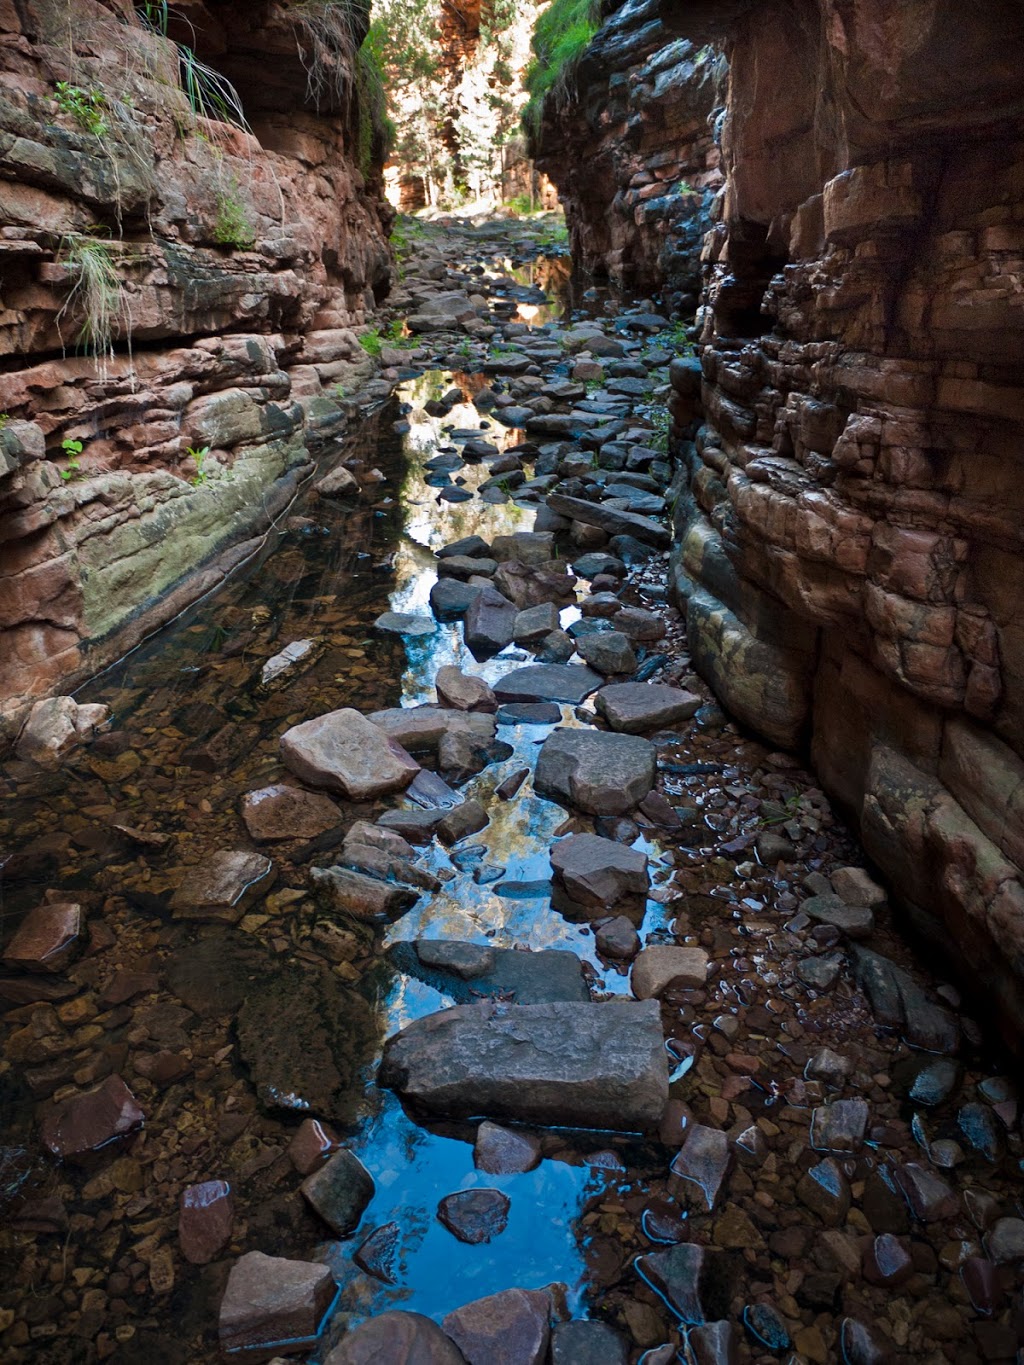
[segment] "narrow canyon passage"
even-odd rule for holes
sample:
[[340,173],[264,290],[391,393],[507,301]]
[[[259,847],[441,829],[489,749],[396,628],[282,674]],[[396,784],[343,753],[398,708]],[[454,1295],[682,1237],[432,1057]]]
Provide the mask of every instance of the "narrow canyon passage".
[[934,1365],[1024,1361],[1024,1148],[1019,1074],[1024,1008],[1024,481],[1024,129],[1018,107],[1024,16],[1012,0],[961,12],[946,0],[714,0],[182,0],[0,0],[0,1360],[17,1365],[288,1365]]

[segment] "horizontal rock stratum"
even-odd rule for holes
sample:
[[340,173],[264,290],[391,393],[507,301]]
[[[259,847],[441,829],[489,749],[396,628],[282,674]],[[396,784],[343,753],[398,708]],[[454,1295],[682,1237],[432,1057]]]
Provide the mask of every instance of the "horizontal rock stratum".
[[387,1042],[378,1078],[381,1084],[393,1089],[417,1109],[434,1115],[454,1118],[485,1117],[559,1126],[646,1132],[659,1123],[668,1093],[667,1064],[658,1005],[652,1002],[564,1003],[519,1006],[485,1003],[458,1006],[413,1022]]

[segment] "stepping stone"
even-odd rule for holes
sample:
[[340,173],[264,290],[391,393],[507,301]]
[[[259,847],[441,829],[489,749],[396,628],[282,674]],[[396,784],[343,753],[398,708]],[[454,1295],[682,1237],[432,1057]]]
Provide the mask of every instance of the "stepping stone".
[[[436,552],[436,557],[440,560],[455,557],[468,557],[472,558],[489,557],[492,553],[489,545],[482,537],[474,534],[448,544]],[[448,459],[457,461],[450,468],[459,467],[462,462],[456,457],[444,457]],[[429,464],[433,465],[435,461],[430,461]]]
[[670,988],[703,989],[706,984],[709,958],[702,948],[658,944],[644,948],[633,963],[630,981],[632,992],[637,999],[645,1000],[658,998]]
[[30,911],[8,943],[3,955],[3,964],[32,972],[50,974],[62,971],[74,958],[82,946],[81,935],[84,919],[81,905],[74,903],[45,903]]
[[436,630],[436,622],[429,616],[388,611],[377,617],[374,623],[376,629],[385,633],[402,636],[423,637],[434,634]]
[[665,1250],[648,1253],[637,1258],[636,1267],[642,1278],[666,1300],[670,1307],[685,1324],[698,1325],[726,1318],[730,1310],[735,1273],[733,1257],[728,1253],[684,1241]]
[[558,729],[547,737],[541,747],[534,778],[534,790],[540,794],[595,815],[625,815],[645,798],[654,786],[656,763],[655,748],[646,740],[632,736],[579,729]]
[[341,1237],[347,1237],[354,1231],[375,1192],[374,1180],[356,1156],[346,1149],[340,1149],[328,1161],[304,1180],[300,1188],[307,1201],[319,1216]]
[[534,1135],[503,1127],[490,1121],[484,1121],[478,1126],[474,1148],[474,1163],[476,1168],[487,1173],[504,1175],[529,1172],[540,1164],[542,1153],[540,1140]]
[[366,1321],[347,1333],[326,1358],[324,1365],[465,1365],[465,1358],[444,1331],[431,1320],[417,1313],[392,1309]]
[[215,852],[199,865],[182,870],[178,885],[169,903],[176,919],[207,920],[236,923],[255,899],[269,890],[274,878],[274,864],[266,855],[245,850]]
[[482,660],[493,656],[512,641],[515,622],[518,612],[517,607],[492,586],[483,587],[467,610],[464,620],[464,635],[467,646],[477,659]]
[[446,736],[452,733],[464,734],[485,745],[495,739],[496,722],[490,715],[462,710],[451,706],[425,704],[413,707],[398,707],[371,713],[369,720],[405,751],[412,754],[436,752]]
[[584,667],[560,664],[538,664],[515,669],[497,681],[494,687],[496,697],[502,702],[562,702],[578,704],[601,686],[603,681],[599,675]]
[[554,512],[587,525],[595,526],[613,536],[629,536],[648,546],[660,549],[668,548],[671,543],[671,536],[667,527],[641,514],[589,502],[583,499],[552,492],[548,497],[547,505]]
[[322,1264],[269,1256],[256,1250],[243,1255],[231,1270],[220,1309],[218,1329],[221,1349],[228,1354],[264,1359],[281,1351],[304,1354],[313,1348],[337,1295],[337,1288],[329,1267]]
[[429,597],[431,608],[436,618],[443,622],[457,620],[464,616],[469,607],[481,590],[479,585],[461,582],[453,578],[441,578],[431,587]]
[[473,577],[492,577],[498,567],[496,561],[489,557],[481,557],[477,558],[459,555],[439,560],[437,566],[439,579],[451,578],[465,581]]
[[505,1230],[511,1201],[504,1193],[496,1189],[482,1188],[459,1191],[445,1197],[439,1202],[437,1218],[459,1241],[472,1245],[488,1243]]
[[384,812],[378,822],[382,827],[397,832],[411,843],[421,845],[431,843],[435,829],[445,814],[444,808],[433,808],[414,810],[396,810]]
[[491,551],[493,558],[500,563],[507,561],[518,561],[527,565],[541,566],[546,565],[554,558],[554,532],[519,532],[495,537]]
[[372,800],[407,787],[419,770],[419,766],[408,753],[359,712],[351,708],[343,708],[289,728],[279,740],[284,764],[301,779],[312,786],[337,791],[354,802]]
[[552,703],[511,703],[499,707],[496,718],[499,725],[519,726],[524,725],[556,725],[562,718],[561,707]]
[[327,909],[345,914],[366,923],[389,923],[399,918],[411,908],[419,898],[418,890],[384,881],[341,866],[328,868],[309,868],[309,882],[317,901]]
[[[604,676],[632,674],[637,666],[637,659],[631,643],[627,636],[615,630],[603,630],[588,634],[576,638],[576,649],[588,665]],[[616,729],[626,729],[623,725],[612,725]],[[600,707],[600,691],[596,705]]]
[[646,854],[613,841],[590,834],[570,835],[553,846],[550,856],[551,864],[570,898],[583,907],[601,910],[612,909],[625,899],[645,897],[649,886],[648,861]]
[[468,1304],[445,1316],[442,1321],[443,1329],[459,1349],[467,1365],[543,1365],[548,1353],[552,1307],[550,1294],[544,1290],[509,1289]]
[[438,670],[435,682],[439,703],[443,706],[464,712],[487,712],[494,713],[497,709],[497,702],[491,688],[482,678],[464,673],[455,666],[447,665]]
[[328,796],[281,784],[276,784],[246,794],[241,800],[240,813],[250,837],[259,842],[292,839],[312,839],[338,826],[342,820],[342,811]]
[[634,734],[670,727],[693,717],[702,704],[701,699],[690,692],[664,684],[634,682],[611,685],[602,688],[595,699],[595,707],[615,731]]
[[588,1002],[590,995],[581,960],[572,952],[555,949],[528,952],[446,940],[418,940],[411,943],[395,943],[389,950],[389,956],[398,969],[439,989],[459,1003],[469,1003],[482,997],[507,999],[517,1004],[539,1004],[563,1001]]
[[527,646],[542,642],[551,633],[559,629],[559,608],[552,602],[542,603],[519,612],[514,623],[513,639],[516,644]]
[[575,646],[571,637],[565,632],[559,629],[551,632],[532,647],[536,657],[540,663],[559,665],[567,663],[575,651]]
[[628,961],[634,958],[640,950],[640,939],[636,928],[629,918],[620,915],[595,927],[595,943],[598,953],[603,957],[618,961]]
[[[424,809],[441,812],[437,820],[443,819],[443,812],[450,810],[462,803],[465,798],[438,775],[427,770],[422,770],[407,790],[406,795]],[[385,824],[383,817],[378,823]]]
[[415,1021],[386,1042],[378,1079],[424,1113],[451,1118],[487,1117],[556,1126],[594,1128],[628,1132],[655,1129],[668,1096],[667,1058],[656,1001],[525,1005],[463,1004]]
[[288,1146],[288,1156],[297,1172],[304,1176],[311,1174],[322,1165],[340,1145],[340,1141],[329,1126],[319,1120],[308,1118],[302,1122]]
[[591,581],[599,575],[610,575],[616,577],[623,577],[627,568],[622,561],[615,556],[602,551],[591,551],[572,561],[573,571],[580,577]]
[[486,827],[490,820],[483,805],[475,798],[464,801],[446,813],[435,829],[438,837],[444,845],[451,845],[470,835],[477,833]]
[[84,1163],[92,1153],[132,1134],[143,1126],[146,1116],[120,1075],[110,1075],[98,1088],[66,1098],[47,1110],[40,1125],[40,1138],[44,1147],[57,1159]]
[[204,1265],[216,1259],[230,1242],[234,1219],[233,1197],[228,1183],[221,1179],[188,1186],[182,1191],[179,1202],[178,1238],[182,1256],[192,1264]]
[[397,1284],[400,1272],[399,1259],[401,1249],[402,1229],[398,1222],[390,1222],[376,1229],[364,1240],[353,1254],[353,1262],[367,1273],[387,1284]]

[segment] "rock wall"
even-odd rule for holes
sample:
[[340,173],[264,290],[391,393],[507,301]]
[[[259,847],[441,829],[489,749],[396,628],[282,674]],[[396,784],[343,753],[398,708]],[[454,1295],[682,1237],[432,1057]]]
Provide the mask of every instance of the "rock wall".
[[683,8],[667,0],[627,0],[611,10],[566,86],[566,94],[548,98],[535,149],[538,167],[554,180],[564,205],[575,259],[591,272],[609,276],[618,286],[643,291],[668,286],[679,312],[693,312],[701,278],[701,250],[715,196],[722,184],[721,153],[713,134],[724,93],[726,67],[718,44],[682,35]]
[[[697,2],[685,12],[692,42],[721,41],[730,67],[720,149],[726,178],[703,249],[705,273],[697,352],[673,365],[674,446],[681,458],[673,577],[695,663],[736,715],[781,747],[808,746],[822,782],[859,821],[864,843],[913,917],[978,984],[1013,1038],[1024,1036],[1024,562],[1024,152],[1019,99],[1024,17],[1013,2],[965,8],[934,0],[776,0],[716,5]],[[605,208],[576,195],[576,239],[602,242],[611,181],[604,177]],[[674,97],[688,119],[693,97],[686,89]],[[604,135],[591,142],[590,159],[607,155]],[[573,115],[583,128],[589,95]]]
[[[0,718],[10,735],[30,698],[73,686],[212,585],[288,501],[316,445],[345,421],[334,385],[366,374],[366,357],[350,329],[390,286],[389,215],[372,162],[381,149],[358,98],[355,65],[358,25],[350,40],[313,32],[282,3],[207,0],[174,7],[168,35],[148,30],[126,0],[0,0]],[[176,44],[232,83],[250,130],[199,113],[183,90],[196,69]],[[208,113],[231,91],[210,86]]]

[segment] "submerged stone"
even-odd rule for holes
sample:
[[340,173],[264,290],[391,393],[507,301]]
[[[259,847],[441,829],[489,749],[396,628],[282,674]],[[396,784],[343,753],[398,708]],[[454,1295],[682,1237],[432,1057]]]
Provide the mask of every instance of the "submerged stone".
[[347,1237],[355,1230],[375,1191],[374,1180],[356,1156],[346,1149],[340,1149],[302,1182],[301,1190],[308,1203],[339,1237]]
[[144,1125],[145,1114],[120,1076],[111,1074],[98,1088],[62,1100],[45,1114],[40,1125],[40,1136],[43,1146],[57,1159],[84,1162],[94,1153],[132,1134]]
[[268,891],[273,882],[274,866],[271,860],[262,854],[245,850],[216,852],[198,865],[184,869],[170,902],[175,918],[237,922],[256,898]]
[[290,839],[312,839],[339,825],[343,816],[338,806],[327,796],[283,784],[275,784],[246,794],[242,799],[240,809],[242,818],[250,837],[259,842]]
[[511,1201],[501,1190],[483,1188],[458,1191],[443,1198],[438,1205],[438,1218],[458,1240],[473,1245],[488,1243],[505,1230]]
[[83,918],[82,907],[76,903],[45,903],[30,911],[7,944],[2,959],[5,965],[17,967],[27,971],[47,974],[60,972],[71,962],[82,946],[81,937]]

